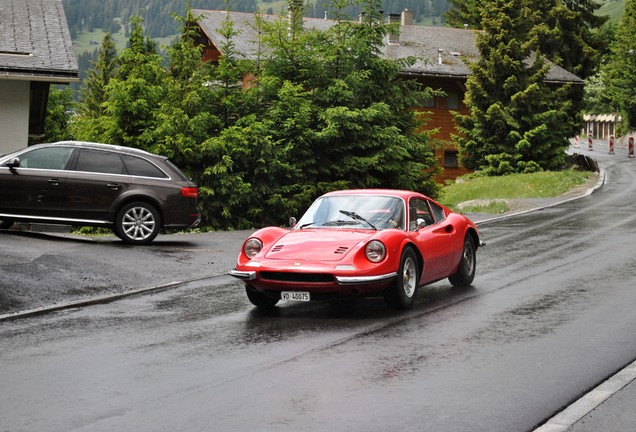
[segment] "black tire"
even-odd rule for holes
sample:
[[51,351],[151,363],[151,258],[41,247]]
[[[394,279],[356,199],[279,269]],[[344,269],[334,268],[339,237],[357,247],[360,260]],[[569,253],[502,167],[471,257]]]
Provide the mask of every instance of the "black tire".
[[385,301],[392,309],[405,310],[411,308],[414,302],[419,280],[418,262],[414,252],[409,246],[403,252],[400,261],[400,265],[396,279],[392,285],[385,291]]
[[14,221],[12,220],[0,220],[0,229],[8,229],[13,225]]
[[469,234],[465,236],[462,254],[457,272],[449,277],[449,280],[454,287],[465,287],[470,286],[474,279],[476,268],[476,247],[473,238]]
[[150,204],[143,202],[132,202],[121,208],[117,215],[114,227],[114,231],[117,236],[126,243],[136,245],[150,244],[156,238],[161,228],[161,219],[158,211]]
[[280,300],[277,298],[271,297],[259,292],[254,289],[250,287],[246,286],[246,293],[249,300],[253,305],[261,309],[268,310],[272,310],[278,302]]

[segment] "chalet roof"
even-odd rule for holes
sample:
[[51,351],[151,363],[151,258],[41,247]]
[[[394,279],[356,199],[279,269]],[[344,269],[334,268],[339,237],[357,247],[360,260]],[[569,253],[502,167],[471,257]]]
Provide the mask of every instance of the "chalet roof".
[[[464,79],[471,73],[463,58],[474,62],[480,55],[475,42],[476,30],[410,25],[400,25],[399,43],[386,43],[383,48],[383,53],[386,58],[397,59],[413,56],[418,59],[416,63],[403,71],[403,73],[416,76],[457,78]],[[257,33],[254,27],[254,14],[248,13],[230,12],[234,27],[239,33],[233,40],[236,50],[251,58],[255,58],[257,47]],[[220,35],[219,30],[228,13],[224,11],[204,10],[193,10],[193,15],[201,17],[198,22],[205,34],[219,48]],[[583,79],[556,65],[552,64],[546,79],[546,82],[583,84]],[[325,19],[310,18],[304,17],[303,28],[325,30],[334,25],[336,21]],[[271,15],[259,15],[265,19],[271,21],[281,18]]]
[[0,0],[0,79],[14,79],[65,83],[79,80],[79,72],[66,19],[61,0]]

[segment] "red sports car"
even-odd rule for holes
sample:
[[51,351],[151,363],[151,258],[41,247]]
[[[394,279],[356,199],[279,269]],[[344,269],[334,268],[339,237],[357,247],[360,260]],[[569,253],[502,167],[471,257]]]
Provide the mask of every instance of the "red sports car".
[[400,190],[366,189],[330,192],[318,198],[299,221],[292,218],[292,228],[269,227],[258,230],[245,241],[239,255],[236,267],[229,274],[244,281],[248,298],[257,308],[272,309],[279,300],[305,301],[334,298],[368,296],[383,296],[390,307],[397,309],[411,308],[418,287],[447,277],[453,286],[469,286],[475,277],[477,247],[485,245],[480,239],[478,229],[470,219],[449,209],[420,193]]

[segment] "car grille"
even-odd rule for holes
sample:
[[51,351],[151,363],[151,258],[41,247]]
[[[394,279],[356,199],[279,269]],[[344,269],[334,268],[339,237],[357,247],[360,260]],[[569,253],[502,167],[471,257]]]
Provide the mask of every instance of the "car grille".
[[329,283],[334,281],[333,275],[324,273],[302,273],[280,272],[274,272],[264,271],[259,273],[261,279],[274,281],[291,282],[314,283]]

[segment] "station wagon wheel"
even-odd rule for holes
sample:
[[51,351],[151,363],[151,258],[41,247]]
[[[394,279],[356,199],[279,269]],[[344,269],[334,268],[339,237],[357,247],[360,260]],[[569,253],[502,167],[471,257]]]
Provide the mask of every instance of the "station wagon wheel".
[[413,304],[418,283],[419,274],[418,267],[418,263],[414,251],[408,246],[403,252],[400,261],[400,265],[396,279],[392,285],[385,291],[385,301],[392,309],[409,309]]
[[12,226],[14,222],[12,220],[8,220],[4,219],[6,220],[0,220],[0,229],[8,229]]
[[470,285],[474,279],[476,268],[476,249],[474,239],[469,235],[465,236],[462,254],[457,272],[449,277],[449,280],[454,287],[465,287]]
[[273,297],[268,296],[246,285],[246,292],[248,299],[253,305],[265,310],[271,310],[278,303],[278,299]]
[[125,242],[129,244],[150,244],[158,234],[161,227],[161,223],[159,213],[152,205],[142,202],[133,202],[122,207],[116,217],[114,229],[116,235]]

